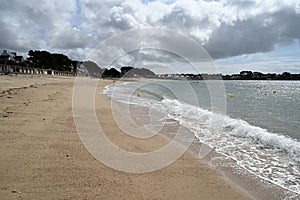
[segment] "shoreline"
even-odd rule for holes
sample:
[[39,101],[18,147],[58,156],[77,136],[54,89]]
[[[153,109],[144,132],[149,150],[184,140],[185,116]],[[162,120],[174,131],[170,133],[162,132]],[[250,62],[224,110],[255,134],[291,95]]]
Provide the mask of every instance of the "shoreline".
[[[195,142],[189,150],[189,153],[191,153],[198,159],[202,162],[209,165],[221,175],[226,179],[227,179],[229,183],[243,191],[249,196],[254,199],[282,199],[289,198],[293,199],[299,197],[298,194],[269,180],[265,178],[255,174],[239,165],[231,158],[221,153],[218,153],[213,150],[209,157],[204,159],[197,157],[199,148],[204,144],[200,142]],[[173,140],[172,136],[164,135],[164,132],[162,136],[166,136],[169,140]],[[145,113],[149,113],[148,112],[146,107]],[[145,81],[143,80],[136,80],[139,81]],[[146,120],[144,124],[147,124]]]
[[[204,149],[211,149],[206,145],[202,143],[195,137],[195,139],[186,153],[190,154],[195,159],[202,165],[206,165],[219,176],[226,180],[228,184],[232,185],[232,187],[237,189],[252,199],[282,199],[288,196],[291,197],[298,195],[270,182],[261,178],[237,165],[235,161],[230,158],[224,156],[214,150],[211,150],[206,157],[202,158],[198,157],[199,150],[204,146]],[[162,130],[158,135],[163,137],[170,142],[175,136],[170,132],[177,132],[173,129],[178,129],[179,126],[178,122],[174,120],[177,123],[176,128],[172,127],[163,128]],[[144,124],[143,119],[139,116],[134,113],[133,118],[136,123],[141,125]]]
[[[63,79],[59,77],[12,77],[0,76],[1,92],[6,90],[0,98],[2,99],[0,119],[1,138],[0,195],[3,199],[18,198],[37,198],[43,196],[50,199],[65,198],[65,199],[82,198],[121,199],[200,199],[248,199],[242,192],[228,183],[207,165],[201,163],[187,152],[173,164],[158,171],[141,174],[131,174],[118,171],[107,167],[92,157],[82,144],[75,129],[72,114],[72,100],[73,78]],[[154,138],[154,146],[149,146],[140,141],[136,143],[122,134],[118,135],[119,130],[111,120],[109,101],[104,95],[97,95],[97,111],[98,117],[110,134],[111,139],[122,147],[137,151],[143,151],[163,145],[165,142],[162,137]],[[100,81],[97,91],[114,81]],[[25,82],[30,84],[26,87],[23,86]],[[35,82],[40,83],[31,86]],[[12,87],[16,89],[8,89]]]

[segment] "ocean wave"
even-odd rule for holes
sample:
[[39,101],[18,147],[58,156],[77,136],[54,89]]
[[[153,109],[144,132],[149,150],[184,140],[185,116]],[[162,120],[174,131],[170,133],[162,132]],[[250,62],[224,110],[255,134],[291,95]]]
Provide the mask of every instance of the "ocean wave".
[[224,115],[214,113],[207,110],[202,109],[198,107],[181,102],[177,100],[173,99],[164,98],[162,102],[165,107],[169,113],[174,115],[177,120],[179,120],[179,115],[181,120],[186,119],[197,120],[197,123],[208,125],[214,117],[219,119],[222,118],[222,123],[219,129],[224,133],[228,133],[233,136],[237,137],[246,138],[255,145],[259,144],[263,147],[268,148],[272,148],[275,150],[281,150],[286,152],[298,161],[300,157],[300,142],[292,138],[290,138],[281,134],[273,133],[269,132],[265,129],[251,125],[245,121],[240,119],[234,119]]
[[178,100],[165,98],[162,102],[163,107],[166,109],[169,117],[178,121],[181,125],[185,126],[192,131],[199,140],[223,155],[235,160],[237,164],[253,174],[288,190],[300,194],[300,171],[299,167],[300,157],[300,142],[287,136],[280,134],[269,132],[265,129],[251,125],[245,121],[240,119],[233,119],[226,115],[219,114],[188,104],[181,102]]
[[[119,102],[136,104],[142,106],[148,106],[165,112],[167,118],[175,120],[181,125],[187,127],[201,141],[219,153],[234,160],[241,167],[260,178],[264,179],[290,191],[300,194],[300,142],[286,135],[278,133],[274,133],[260,127],[254,126],[241,119],[235,119],[224,114],[214,113],[208,110],[168,97],[159,97],[154,94],[155,98],[149,99],[146,94],[141,97],[132,96],[127,90],[130,84],[125,85],[121,85],[116,95],[111,95],[116,86],[110,86],[106,88],[104,93]],[[131,101],[129,102],[122,100],[126,95],[130,95]],[[152,92],[146,93],[153,96]]]
[[230,119],[227,118],[226,125],[227,127],[231,127],[232,129],[229,134],[235,135],[234,136],[246,138],[250,140],[254,143],[257,144],[261,144],[263,147],[268,148],[273,148],[273,149],[282,151],[286,152],[294,159],[299,162],[300,162],[300,142],[296,141],[296,140],[284,135],[269,132],[265,129],[259,127],[253,126],[242,120]]

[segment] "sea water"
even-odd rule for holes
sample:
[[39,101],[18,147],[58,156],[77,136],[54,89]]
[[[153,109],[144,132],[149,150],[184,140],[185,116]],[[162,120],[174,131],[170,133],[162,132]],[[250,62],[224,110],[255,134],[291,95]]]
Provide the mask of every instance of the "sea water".
[[[154,82],[128,82],[107,87],[103,92],[114,100],[128,104],[133,104],[150,107],[163,113],[165,119],[170,119],[178,121],[180,125],[187,127],[201,142],[207,145],[223,156],[232,159],[239,166],[260,178],[268,181],[287,190],[300,194],[300,111],[300,82],[296,81],[156,81]],[[224,86],[225,91],[212,95],[213,91],[208,89],[211,84]],[[213,119],[223,119],[218,123],[219,129],[212,128]],[[217,105],[225,105],[225,112],[218,112]],[[212,98],[220,99],[224,104],[215,104]],[[164,120],[158,120],[157,123]]]

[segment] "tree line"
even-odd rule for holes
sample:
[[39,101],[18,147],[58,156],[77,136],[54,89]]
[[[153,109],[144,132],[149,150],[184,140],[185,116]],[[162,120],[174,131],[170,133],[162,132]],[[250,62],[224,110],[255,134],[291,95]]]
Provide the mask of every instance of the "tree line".
[[67,56],[63,54],[55,53],[51,53],[47,51],[33,50],[28,50],[28,57],[24,61],[20,62],[9,60],[0,60],[0,64],[14,65],[32,68],[49,69],[61,71],[69,71],[77,73],[81,73],[81,75],[85,75],[94,77],[99,78],[118,78],[123,77],[127,78],[136,77],[156,77],[155,73],[148,69],[142,68],[136,68],[128,66],[121,67],[120,71],[114,68],[107,69],[105,68],[101,68],[94,62],[90,61],[86,61],[82,62],[83,61],[72,60]]
[[283,72],[282,74],[270,73],[266,73],[266,74],[259,72],[246,71],[242,71],[238,74],[227,75],[217,74],[208,74],[202,73],[204,74],[190,74],[192,73],[186,74],[164,74],[160,75],[160,78],[168,79],[189,80],[300,80],[300,74],[293,74],[289,72]]
[[32,68],[50,69],[54,70],[65,71],[72,71],[76,72],[77,70],[77,61],[72,60],[67,56],[63,54],[53,53],[46,51],[33,50],[29,50],[28,53],[28,58],[21,62],[18,62],[10,60],[0,60],[0,64],[14,65]]
[[[16,65],[25,67],[36,68],[49,69],[63,71],[80,72],[86,75],[99,78],[118,78],[122,77],[127,78],[138,77],[153,78],[158,77],[168,79],[172,79],[205,80],[213,79],[234,80],[300,80],[300,74],[294,74],[287,72],[283,72],[282,74],[270,73],[265,74],[260,72],[242,71],[238,74],[227,75],[217,74],[166,74],[158,76],[155,73],[148,69],[142,68],[135,68],[131,66],[124,66],[120,68],[120,71],[114,68],[107,69],[105,68],[101,68],[95,63],[91,61],[80,61],[72,60],[67,56],[63,54],[55,53],[51,53],[47,51],[29,50],[28,53],[28,58],[21,62],[12,61],[12,60],[5,61],[5,64],[10,65]],[[0,60],[0,64],[4,64],[4,60]]]
[[245,71],[241,71],[239,74],[227,75],[221,77],[225,80],[300,80],[300,74],[293,74],[289,72],[283,72],[282,74],[270,73],[266,73],[266,74],[259,72]]

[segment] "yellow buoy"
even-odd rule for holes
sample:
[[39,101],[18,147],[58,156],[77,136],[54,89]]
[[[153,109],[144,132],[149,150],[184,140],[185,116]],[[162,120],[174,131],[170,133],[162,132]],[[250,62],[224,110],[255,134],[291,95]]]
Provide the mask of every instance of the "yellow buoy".
[[141,97],[141,94],[139,93],[136,95],[139,97]]
[[237,97],[235,95],[230,93],[229,95],[228,93],[228,97],[232,98]]

